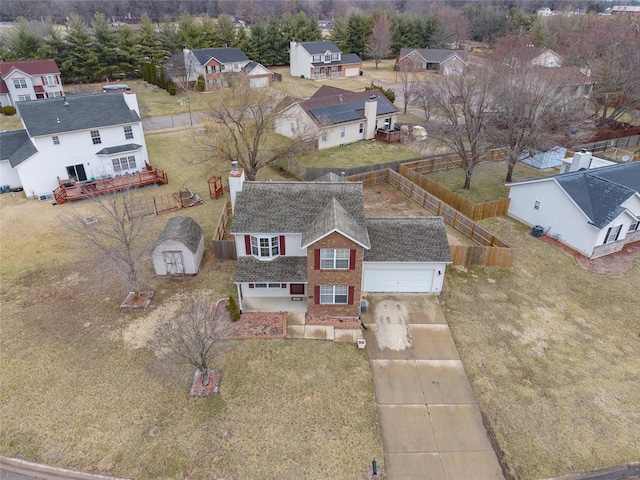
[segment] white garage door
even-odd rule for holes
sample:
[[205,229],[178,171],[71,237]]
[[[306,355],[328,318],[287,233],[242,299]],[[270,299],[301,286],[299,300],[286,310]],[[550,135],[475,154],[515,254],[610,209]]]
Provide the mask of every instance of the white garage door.
[[345,76],[347,77],[358,76],[360,71],[359,67],[353,67],[349,68],[346,68],[345,71]]
[[434,269],[385,269],[365,268],[363,274],[364,275],[363,288],[364,292],[405,292],[409,293],[414,292],[432,292],[433,279],[434,273]]
[[259,77],[255,78],[251,78],[250,81],[250,87],[253,88],[268,87],[269,83],[268,77]]

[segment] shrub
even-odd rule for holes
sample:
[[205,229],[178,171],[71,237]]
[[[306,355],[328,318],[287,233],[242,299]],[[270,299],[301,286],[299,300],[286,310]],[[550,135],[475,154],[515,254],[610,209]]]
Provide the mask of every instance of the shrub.
[[203,76],[201,75],[200,75],[197,80],[196,84],[195,89],[197,92],[204,92],[206,88],[205,80]]
[[377,85],[372,82],[370,85],[365,87],[365,90],[379,90],[392,104],[395,100],[395,92],[394,90],[390,88],[386,89],[380,85]]
[[177,94],[177,89],[175,84],[171,81],[171,82],[167,84],[166,89],[171,96],[172,94],[172,96]]
[[3,107],[2,108],[2,114],[7,115],[15,115],[16,113],[16,109],[14,106],[8,105]]
[[237,322],[240,318],[241,314],[236,301],[233,295],[229,295],[229,304],[228,306],[230,314],[230,317],[233,322]]

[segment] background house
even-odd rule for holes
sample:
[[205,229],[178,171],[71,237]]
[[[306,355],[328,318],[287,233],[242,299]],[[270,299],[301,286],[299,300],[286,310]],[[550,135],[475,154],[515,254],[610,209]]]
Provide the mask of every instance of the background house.
[[451,259],[443,218],[438,217],[422,218],[365,218],[362,182],[348,182],[332,173],[312,182],[245,182],[242,170],[235,168],[228,179],[233,203],[233,217],[231,231],[235,239],[238,256],[234,281],[237,286],[241,309],[245,311],[305,311],[309,316],[332,317],[358,317],[360,313],[360,299],[363,292],[414,292],[437,293],[442,290],[445,268]]
[[313,79],[351,77],[357,76],[361,74],[363,63],[359,56],[353,53],[347,54],[342,53],[338,47],[331,41],[303,42],[298,42],[292,41],[290,44],[290,75],[296,77]]
[[275,123],[275,132],[290,138],[317,138],[317,147],[321,150],[362,140],[374,139],[376,129],[390,130],[395,127],[398,110],[379,90],[369,90],[362,92],[355,92],[323,85],[309,100],[289,99],[291,103],[282,110]]
[[204,78],[207,91],[227,86],[231,76],[245,74],[249,79],[251,88],[270,86],[272,82],[273,73],[265,67],[256,62],[252,62],[239,48],[217,48],[189,50],[185,48],[183,52],[188,82],[196,82],[200,75]]
[[0,61],[0,106],[15,105],[17,101],[22,101],[61,97],[64,93],[59,68],[53,59],[38,60],[7,62]]
[[186,274],[197,275],[204,250],[204,236],[202,228],[191,218],[186,216],[176,216],[169,220],[154,245],[152,256],[155,271],[157,275]]
[[444,75],[460,75],[468,66],[468,56],[466,51],[460,50],[420,49],[416,49],[402,48],[397,63],[397,68],[399,71],[418,72],[432,72]]
[[[80,182],[110,176],[119,176],[144,170],[148,161],[147,151],[136,96],[128,93],[111,93],[107,94],[78,95],[34,102],[19,102],[17,106],[25,131],[0,133],[0,142],[3,146],[0,161],[0,184],[23,187],[27,197],[51,198],[52,192],[59,184],[59,180]],[[9,146],[4,148],[5,138]]]
[[581,167],[590,163],[591,156],[589,152],[577,153],[573,162],[577,170],[554,176],[535,179],[509,184],[510,190],[509,215],[530,225],[540,226],[550,235],[590,258],[595,258],[621,250],[625,244],[640,240],[640,162],[617,164],[591,169]]

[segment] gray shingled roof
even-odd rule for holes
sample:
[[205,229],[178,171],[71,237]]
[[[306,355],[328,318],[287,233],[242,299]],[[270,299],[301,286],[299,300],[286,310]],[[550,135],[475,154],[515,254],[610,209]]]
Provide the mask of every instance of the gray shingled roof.
[[175,241],[183,243],[192,253],[196,253],[203,234],[203,230],[191,217],[181,216],[177,216],[170,219],[153,246],[157,246],[166,241]]
[[553,177],[597,228],[603,228],[624,211],[622,204],[634,194],[640,192],[640,162],[623,163],[600,168],[567,173]]
[[[231,232],[236,234],[291,233],[303,233],[317,222],[321,213],[332,205],[331,200],[335,199],[342,207],[341,214],[350,217],[349,222],[359,226],[365,234],[364,200],[362,184],[358,182],[325,183],[319,182],[249,182],[243,184],[242,191],[237,194]],[[352,232],[356,236],[355,240],[365,245],[369,245],[368,238],[364,237],[361,232],[356,233]]]
[[18,130],[20,131],[0,132],[0,160],[9,160],[11,167],[15,167],[39,151],[37,150],[29,138],[26,130]]
[[334,53],[342,52],[333,42],[329,41],[317,41],[315,42],[299,42],[310,54],[323,54],[327,51]]
[[328,63],[322,62],[324,61],[318,62],[311,62],[314,67],[332,66],[341,65],[362,64],[363,62],[361,58],[356,54],[352,53],[350,54],[342,54],[340,60],[335,60]]
[[426,62],[433,63],[441,63],[447,60],[454,55],[458,56],[467,63],[468,57],[467,52],[462,50],[433,49],[420,49],[402,48],[400,54],[400,59],[414,51],[424,58]]
[[17,107],[26,129],[31,137],[46,135],[54,135],[67,132],[94,129],[102,127],[136,123],[140,121],[138,114],[129,108],[124,99],[124,92],[83,95],[71,95],[64,98],[45,99],[31,102],[19,102]]
[[142,148],[142,146],[134,143],[129,143],[131,144],[127,144],[104,148],[95,153],[98,155],[112,155],[114,154],[138,150]]
[[348,182],[348,180],[332,172],[330,172],[326,174],[319,177],[314,180],[314,182],[339,183],[337,182]]
[[338,231],[361,244],[366,248],[370,247],[367,231],[365,226],[358,223],[333,196],[328,203],[302,233],[301,246],[305,248],[331,232]]
[[234,283],[253,282],[296,283],[307,283],[307,258],[303,257],[283,256],[267,262],[256,259],[253,257],[239,257],[236,263],[236,267],[234,279]]
[[200,63],[204,65],[213,58],[222,64],[248,61],[249,59],[240,48],[211,48],[209,49],[196,49],[192,51]]
[[368,218],[366,222],[371,242],[371,250],[365,250],[364,257],[364,262],[440,262],[451,263],[451,256],[444,223],[442,217],[381,217],[379,218]]

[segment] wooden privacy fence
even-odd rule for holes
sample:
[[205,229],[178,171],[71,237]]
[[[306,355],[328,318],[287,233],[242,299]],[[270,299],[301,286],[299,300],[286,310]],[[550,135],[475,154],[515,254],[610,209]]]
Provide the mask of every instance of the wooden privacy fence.
[[218,220],[212,242],[215,256],[219,259],[224,260],[237,260],[237,254],[234,240],[224,240],[226,226],[232,213],[231,202],[227,201]]
[[435,215],[442,216],[445,222],[478,244],[478,246],[450,245],[453,265],[478,266],[492,266],[509,268],[513,266],[515,255],[514,249],[471,219],[433,195],[429,193],[410,180],[391,170],[387,169],[348,177],[349,181],[361,181],[366,186],[387,183],[395,187]]

